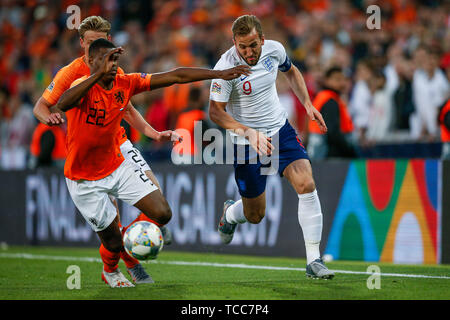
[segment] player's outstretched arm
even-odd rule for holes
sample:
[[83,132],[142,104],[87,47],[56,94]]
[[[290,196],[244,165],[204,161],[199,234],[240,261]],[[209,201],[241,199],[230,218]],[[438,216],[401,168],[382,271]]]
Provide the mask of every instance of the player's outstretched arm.
[[266,136],[265,134],[252,128],[246,126],[237,121],[231,116],[226,112],[226,102],[218,102],[210,99],[210,104],[209,113],[210,119],[214,122],[219,126],[225,129],[230,130],[237,134],[246,138],[249,142],[252,147],[256,150],[259,155],[270,155],[274,148],[271,142],[271,138]]
[[242,65],[236,67],[224,70],[214,70],[202,68],[178,68],[168,72],[156,73],[152,74],[150,86],[152,90],[177,84],[186,83],[204,80],[212,79],[216,79],[220,78],[226,80],[231,80],[236,78],[243,74],[249,75],[251,69],[247,66]]
[[63,93],[55,106],[57,110],[66,111],[71,109],[79,104],[81,100],[87,93],[92,86],[100,80],[103,74],[99,72],[96,72],[84,80],[79,82],[76,82],[77,84],[67,90]]

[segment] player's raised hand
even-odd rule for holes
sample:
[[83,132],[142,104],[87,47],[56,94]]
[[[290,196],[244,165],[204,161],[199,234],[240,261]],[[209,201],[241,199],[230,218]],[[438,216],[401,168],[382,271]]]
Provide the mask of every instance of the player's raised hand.
[[274,147],[271,143],[271,138],[266,136],[265,134],[261,132],[254,129],[249,129],[245,134],[250,144],[256,151],[260,156],[265,155],[271,156],[269,155],[271,155],[274,148]]
[[116,54],[121,55],[124,51],[125,50],[121,47],[116,47],[118,48],[113,48],[106,52],[101,59],[101,64],[100,71],[105,74],[112,70],[113,67],[115,63],[114,55]]
[[250,75],[250,67],[246,65],[240,65],[230,69],[222,70],[220,74],[220,78],[226,80],[231,80],[236,78],[243,74],[247,76]]
[[51,113],[46,117],[44,121],[46,125],[51,126],[59,125],[64,123],[65,121],[64,117],[64,113],[58,108],[56,106],[52,106],[50,109],[50,111]]
[[59,125],[65,122],[64,118],[58,113],[52,113],[46,117],[45,122],[46,125],[51,126]]
[[319,126],[319,127],[323,134],[327,132],[327,127],[323,118],[320,112],[313,106],[311,102],[306,102],[305,104],[305,108],[307,113],[311,120],[316,121]]

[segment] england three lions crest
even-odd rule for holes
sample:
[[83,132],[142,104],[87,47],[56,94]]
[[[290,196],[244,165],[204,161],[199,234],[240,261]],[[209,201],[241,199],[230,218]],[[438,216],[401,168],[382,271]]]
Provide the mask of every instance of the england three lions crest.
[[262,63],[264,67],[268,72],[272,72],[274,68],[274,66],[271,58],[269,57],[268,57],[262,61]]

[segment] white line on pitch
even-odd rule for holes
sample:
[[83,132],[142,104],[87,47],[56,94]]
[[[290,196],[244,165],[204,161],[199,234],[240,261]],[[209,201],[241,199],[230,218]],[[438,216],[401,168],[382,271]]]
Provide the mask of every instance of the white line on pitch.
[[[238,264],[229,264],[205,262],[172,261],[154,260],[147,263],[154,264],[152,263],[161,264],[174,265],[197,266],[231,268],[254,269],[272,270],[281,271],[305,271],[305,268],[283,267],[258,265]],[[103,261],[99,258],[89,257],[58,256],[48,255],[38,255],[26,253],[0,253],[0,258],[13,258],[37,260],[73,261],[86,262],[96,262],[100,263]],[[411,278],[443,279],[450,279],[450,276],[438,276],[424,275],[410,274],[388,273],[380,273],[380,276],[402,277]],[[373,273],[362,271],[336,270],[331,270],[337,273],[348,274],[373,275]]]

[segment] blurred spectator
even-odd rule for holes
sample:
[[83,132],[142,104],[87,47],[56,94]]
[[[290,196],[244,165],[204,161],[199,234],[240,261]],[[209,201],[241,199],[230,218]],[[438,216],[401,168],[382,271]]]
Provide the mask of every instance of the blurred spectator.
[[[166,105],[163,103],[162,90],[156,90],[152,96],[152,100],[148,107],[144,117],[147,122],[156,130],[160,132],[167,130],[172,127],[169,127],[169,111]],[[159,143],[156,141],[152,142],[162,145],[166,143]]]
[[8,104],[9,99],[10,95],[8,90],[4,87],[0,87],[0,120],[5,121],[6,121],[6,119],[10,117],[10,110]]
[[448,97],[450,88],[449,83],[444,73],[439,67],[439,56],[436,51],[428,49],[420,49],[420,57],[416,58],[418,65],[413,77],[413,97],[416,111],[411,115],[411,134],[414,139],[423,138],[429,141],[435,140],[438,136],[438,128],[436,120],[437,119],[438,109]]
[[386,88],[389,95],[390,103],[394,106],[395,93],[398,89],[400,84],[400,72],[401,64],[403,60],[402,53],[402,48],[398,43],[394,43],[388,48],[387,53],[387,64],[383,67],[383,72],[386,79]]
[[[40,96],[58,70],[80,55],[77,31],[68,28],[66,8],[70,4],[77,4],[81,10],[81,19],[91,15],[102,15],[112,23],[113,42],[126,48],[120,60],[126,72],[158,72],[181,66],[213,67],[222,52],[232,46],[231,24],[238,15],[250,13],[257,15],[263,23],[267,37],[282,42],[292,60],[301,70],[312,99],[317,92],[321,75],[332,65],[341,66],[352,90],[349,108],[361,145],[366,145],[365,133],[367,129],[372,96],[368,84],[372,67],[385,70],[386,84],[393,107],[393,131],[411,129],[410,142],[434,134],[437,138],[438,128],[436,123],[437,109],[445,99],[442,92],[433,94],[437,87],[444,88],[440,67],[450,73],[450,2],[436,0],[423,2],[412,0],[367,1],[329,0],[302,1],[244,0],[229,1],[219,0],[183,1],[179,0],[127,1],[122,0],[70,1],[41,0],[35,1],[2,0],[0,12],[0,84],[8,93],[7,103],[0,104],[1,162],[16,167],[24,166],[21,159],[26,158],[32,131],[27,124],[15,127],[13,119],[26,118],[26,108],[12,118],[13,105],[34,104],[35,98]],[[143,114],[168,128],[173,128],[186,105],[191,86],[181,85],[156,93],[148,93],[152,101],[141,105]],[[367,7],[376,3],[381,9],[381,30],[370,30],[366,27]],[[297,126],[300,132],[305,111],[296,99],[294,109],[288,95],[280,89],[280,97],[297,115]],[[413,103],[423,97],[429,86],[432,97],[429,105]],[[430,59],[426,48],[438,49],[434,59]],[[159,147],[157,143],[148,143],[144,146],[152,151]],[[416,75],[417,90],[411,85],[413,71]],[[20,144],[22,148],[6,146]],[[422,127],[426,134],[422,136]]]
[[394,117],[394,127],[401,130],[404,129],[409,129],[409,120],[412,113],[414,112],[415,108],[413,100],[412,81],[414,70],[414,66],[412,60],[407,58],[403,58],[399,63],[397,68],[398,76],[398,85],[396,89],[393,94],[394,112],[395,116]]
[[30,148],[31,158],[30,156],[29,167],[32,169],[42,167],[56,167],[63,168],[67,153],[66,148],[66,123],[60,126],[48,126],[39,122],[33,133]]
[[178,84],[167,87],[163,89],[163,102],[164,106],[168,108],[169,122],[168,124],[170,128],[174,127],[180,114],[187,108],[190,102],[189,99],[190,92],[192,88],[198,88],[203,84],[200,82],[193,82],[195,83],[183,84]]
[[386,85],[386,78],[384,74],[379,71],[374,73],[373,76],[369,81],[369,85],[372,96],[369,117],[370,119],[367,130],[366,137],[369,142],[370,143],[386,141],[388,137],[388,134],[391,129],[392,117],[392,104],[389,89]]
[[[184,156],[193,156],[202,152],[203,145],[200,144],[201,142],[195,139],[199,134],[201,139],[208,127],[206,123],[207,115],[204,110],[206,101],[204,90],[200,87],[192,87],[189,92],[189,94],[186,108],[179,114],[175,127],[177,131],[183,139],[183,141],[175,146],[176,151],[177,151]],[[198,129],[199,131],[196,136],[195,133]],[[202,126],[200,130],[198,126]],[[179,129],[183,129],[182,131],[178,131]]]
[[346,85],[345,77],[340,67],[332,67],[325,72],[323,90],[319,92],[313,101],[313,105],[320,111],[328,128],[327,133],[323,134],[315,121],[309,120],[309,134],[307,151],[311,159],[321,159],[333,157],[344,158],[351,158],[356,156],[356,152],[352,137],[353,131],[353,124],[345,102],[340,96],[345,89]]
[[449,98],[439,110],[439,118],[440,132],[440,136],[442,143],[442,153],[441,158],[444,159],[450,159],[450,100]]
[[[177,128],[169,126],[169,116],[170,114],[168,108],[163,101],[163,90],[156,90],[147,95],[149,99],[141,106],[146,106],[143,111],[145,120],[157,131],[174,130]],[[170,158],[171,150],[171,145],[160,141],[153,140],[141,134],[141,138],[139,142],[139,146],[141,150],[146,150],[150,152],[151,160],[152,162],[161,161],[165,161]]]
[[25,102],[17,95],[10,95],[7,90],[2,90],[0,97],[0,105],[3,113],[0,124],[0,147],[2,152],[0,162],[1,166],[6,169],[25,169],[28,153],[28,147],[30,143],[32,131],[36,123],[36,121],[32,113],[32,107],[29,103]]
[[372,66],[368,60],[362,60],[357,63],[355,78],[355,84],[353,88],[349,105],[350,113],[352,117],[358,139],[363,146],[367,145],[366,133],[369,122],[370,110],[372,98],[372,94],[369,87],[369,81],[373,76]]

